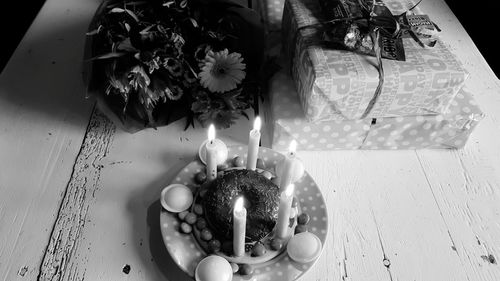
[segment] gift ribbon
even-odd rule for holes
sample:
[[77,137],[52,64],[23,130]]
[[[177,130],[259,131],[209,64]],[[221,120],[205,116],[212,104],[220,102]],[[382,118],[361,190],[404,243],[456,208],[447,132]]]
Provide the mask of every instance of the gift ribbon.
[[373,50],[374,48],[376,59],[376,64],[378,72],[379,79],[377,87],[373,96],[370,101],[361,118],[362,119],[366,118],[369,113],[372,109],[376,103],[381,93],[384,81],[384,73],[382,59],[382,54],[380,46],[380,28],[375,28],[371,35],[376,37],[371,39],[374,43]]
[[[370,34],[374,43],[373,48],[376,60],[376,65],[379,76],[378,84],[374,94],[366,108],[360,119],[366,118],[375,105],[381,93],[384,82],[384,72],[383,68],[381,43],[382,35],[389,38],[397,38],[402,36],[403,31],[407,31],[414,41],[415,40],[420,46],[424,47],[425,45],[418,37],[409,24],[405,17],[407,13],[415,8],[420,4],[422,0],[419,1],[406,11],[397,16],[392,15],[377,15],[374,11],[377,5],[373,3],[370,9],[364,1],[366,0],[359,0],[358,2],[362,8],[365,16],[359,17],[351,17],[329,20],[303,26],[298,28],[295,34],[295,38],[297,38],[299,32],[308,28],[313,28],[322,27],[326,24],[351,21],[367,21],[370,30],[372,30]],[[432,47],[435,45],[435,41],[428,43],[427,46]],[[436,24],[432,22],[433,25],[437,31],[441,31]],[[325,43],[338,43],[325,41]],[[402,25],[400,22],[407,23]]]

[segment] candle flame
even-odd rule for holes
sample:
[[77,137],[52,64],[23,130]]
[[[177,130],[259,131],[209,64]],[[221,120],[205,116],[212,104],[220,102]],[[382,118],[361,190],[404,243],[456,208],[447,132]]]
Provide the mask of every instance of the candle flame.
[[294,140],[292,140],[289,146],[289,152],[292,154],[296,152],[297,146],[297,142]]
[[244,209],[243,205],[244,203],[244,199],[243,197],[239,197],[236,201],[234,207],[234,212],[238,213],[242,211]]
[[208,129],[208,139],[209,141],[213,141],[215,138],[215,128],[213,124],[210,124],[210,125]]
[[260,131],[261,127],[261,118],[258,116],[257,116],[254,121],[253,129],[259,131]]
[[289,184],[285,190],[285,195],[288,197],[292,196],[294,192],[294,188],[295,188],[294,184]]

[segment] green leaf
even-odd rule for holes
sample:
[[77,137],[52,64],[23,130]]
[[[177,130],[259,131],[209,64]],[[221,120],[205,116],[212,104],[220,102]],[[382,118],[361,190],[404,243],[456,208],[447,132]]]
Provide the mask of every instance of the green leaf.
[[125,9],[125,13],[126,11],[136,22],[140,22],[139,18],[131,11],[127,9]]
[[121,8],[114,8],[110,10],[109,13],[120,13],[125,12],[125,10]]
[[137,52],[138,50],[134,47],[133,47],[131,43],[130,38],[126,38],[126,39],[117,44],[117,45],[116,49],[120,51],[129,52]]
[[121,13],[125,12],[129,15],[137,22],[139,22],[139,20],[137,16],[131,11],[125,8],[114,8],[110,10],[109,13]]
[[150,25],[148,26],[139,32],[140,34],[144,34],[148,33],[150,29],[154,27],[156,25]]
[[97,34],[102,30],[103,26],[101,25],[100,24],[98,28],[93,30],[86,33],[86,35],[90,35],[89,36]]
[[162,5],[168,8],[170,8],[170,6],[175,4],[175,1],[167,1],[162,4]]
[[194,28],[195,26],[195,28],[199,27],[199,26],[196,20],[195,19],[190,17],[190,18],[187,19],[190,20]]
[[103,59],[116,58],[121,57],[127,54],[126,52],[112,52],[108,53],[91,58],[90,60],[96,60]]

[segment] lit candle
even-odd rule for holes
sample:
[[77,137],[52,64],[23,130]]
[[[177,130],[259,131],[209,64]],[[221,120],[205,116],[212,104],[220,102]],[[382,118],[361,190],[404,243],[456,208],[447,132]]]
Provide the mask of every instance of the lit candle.
[[294,189],[294,185],[292,183],[286,187],[285,191],[281,192],[280,201],[278,213],[278,217],[276,225],[275,237],[283,239],[288,236],[289,221],[291,210],[293,198]]
[[248,148],[247,157],[247,163],[246,168],[249,170],[255,170],[258,156],[259,148],[259,144],[261,136],[260,130],[261,128],[261,120],[259,116],[258,115],[255,119],[254,123],[253,130],[250,131],[249,136]]
[[246,209],[243,205],[244,201],[243,197],[239,197],[236,201],[234,206],[233,215],[233,247],[234,255],[239,257],[244,255],[245,251],[245,247],[246,225],[246,219],[247,213]]
[[285,159],[282,168],[280,178],[279,187],[282,192],[286,187],[302,176],[295,175],[300,168],[301,162],[296,156],[296,152],[297,142],[293,139],[289,147],[289,152],[285,155]]
[[215,128],[213,124],[212,123],[209,127],[208,132],[208,140],[206,143],[206,166],[207,178],[208,180],[212,180],[216,178],[217,174],[217,145],[215,141],[214,142],[215,136]]

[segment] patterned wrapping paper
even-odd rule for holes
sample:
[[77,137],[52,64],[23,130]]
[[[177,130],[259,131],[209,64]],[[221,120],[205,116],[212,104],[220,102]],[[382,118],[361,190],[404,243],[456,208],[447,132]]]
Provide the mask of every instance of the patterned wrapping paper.
[[484,116],[469,93],[463,90],[459,92],[445,114],[418,116],[414,116],[353,120],[313,122],[308,122],[300,105],[298,96],[291,77],[283,72],[280,72],[273,77],[270,87],[270,99],[266,106],[266,124],[269,124],[269,133],[272,138],[272,148],[283,151],[287,149],[291,140],[295,139],[298,143],[298,150],[338,150],[361,149],[410,149],[433,148],[460,148],[464,146],[469,136],[477,124]]
[[281,30],[282,24],[282,20],[284,5],[284,0],[257,0],[257,7],[264,21],[266,27],[268,31],[277,31]]
[[[299,28],[320,22],[322,17],[318,0],[286,0],[283,17],[283,37],[284,53],[292,64],[291,70],[300,98],[301,104],[309,121],[346,120],[353,120],[361,118],[374,94],[379,81],[375,58],[343,50],[333,50],[322,46],[323,31],[317,28]],[[404,38],[406,61],[383,60],[385,79],[382,92],[374,106],[366,117],[376,118],[444,113],[462,86],[468,74],[457,59],[441,40],[432,48],[422,48],[410,38]],[[401,0],[385,0],[384,2],[394,15],[403,12],[410,6]]]

